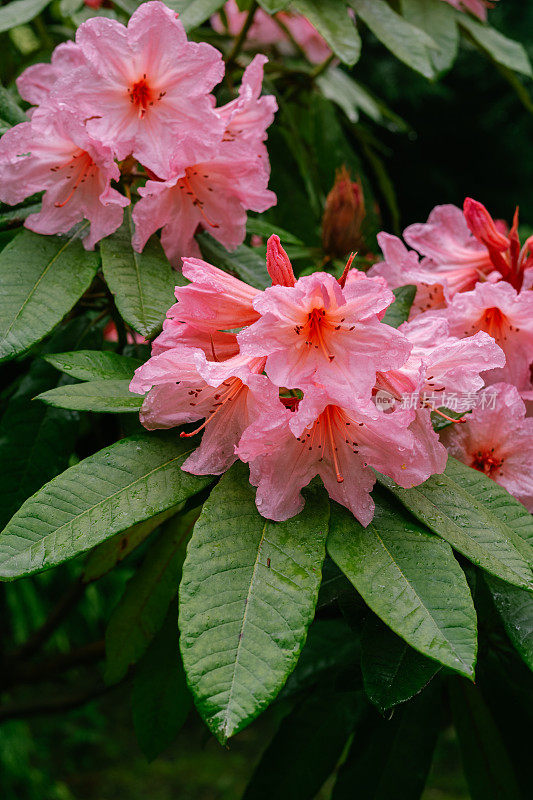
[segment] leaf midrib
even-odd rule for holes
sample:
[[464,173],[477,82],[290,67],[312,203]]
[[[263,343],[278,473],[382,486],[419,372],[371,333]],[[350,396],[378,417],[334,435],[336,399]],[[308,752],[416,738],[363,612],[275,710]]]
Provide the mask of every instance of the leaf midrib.
[[[32,542],[29,547],[21,550],[7,559],[3,561],[0,554],[0,565],[7,565],[13,560],[18,558],[25,553],[31,554],[32,550],[35,545],[41,545],[48,537],[57,536],[61,530],[68,527],[90,512],[124,492],[130,489],[139,482],[146,479],[150,476],[193,452],[193,448],[167,461],[163,464],[158,466],[136,479],[132,482],[88,508],[65,523],[44,536],[36,542]],[[50,485],[63,476],[57,476],[59,477],[50,482]],[[133,523],[130,523],[123,529],[126,530]],[[2,534],[0,534],[0,544],[1,542]],[[8,524],[3,533],[7,530]]]
[[23,312],[26,306],[37,290],[38,287],[51,267],[59,257],[73,241],[79,238],[81,233],[89,224],[87,221],[64,245],[52,258],[48,263],[24,301],[22,305],[16,314],[11,323],[5,331],[3,335],[3,339],[6,340],[13,327]]

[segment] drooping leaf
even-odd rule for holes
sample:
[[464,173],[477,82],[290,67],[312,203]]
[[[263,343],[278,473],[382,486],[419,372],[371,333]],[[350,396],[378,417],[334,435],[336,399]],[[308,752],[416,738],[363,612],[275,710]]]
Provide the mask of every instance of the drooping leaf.
[[375,491],[376,512],[373,521],[364,529],[349,512],[339,506],[332,506],[328,551],[371,609],[395,632],[421,653],[469,677],[473,677],[476,654],[476,615],[465,576],[454,557],[449,545],[428,533],[414,520],[393,505],[379,492]]
[[[531,546],[513,530],[511,520],[508,525],[491,509],[490,504],[479,499],[481,495],[472,491],[473,484],[484,485],[478,492],[484,492],[487,499],[493,491],[495,496],[501,497],[501,492],[493,488],[497,485],[483,474],[464,465],[450,457],[445,472],[441,475],[435,475],[419,486],[409,489],[398,488],[389,478],[378,476],[378,480],[391,491],[410,512],[474,563],[498,577],[522,588],[533,588],[533,573],[531,567],[533,560]],[[517,503],[509,497],[509,510]]]
[[110,685],[120,681],[127,673],[130,666],[136,663],[143,654],[163,623],[170,603],[177,592],[187,543],[198,515],[198,510],[194,509],[181,516],[175,517],[167,522],[158,538],[149,548],[144,561],[128,584],[122,597],[112,614],[106,632],[106,654],[105,679]]
[[136,668],[132,693],[132,715],[135,732],[141,749],[150,762],[172,743],[185,721],[192,704],[192,699],[186,683],[178,645],[177,611],[173,602],[162,627],[156,635]]
[[316,82],[324,96],[339,106],[351,122],[358,122],[360,110],[374,121],[394,131],[404,131],[408,129],[407,124],[381,101],[376,98],[364,87],[343,70],[337,67],[331,67],[325,72],[316,78]]
[[358,31],[349,15],[345,4],[336,0],[294,0],[290,6],[307,18],[321,34],[333,52],[345,63],[351,66],[358,61],[361,51],[361,42]]
[[420,800],[430,767],[440,725],[441,714],[437,689],[431,686],[410,702],[396,710],[392,718],[382,719],[375,717],[365,719],[365,724],[356,728],[350,751],[339,771],[332,795],[332,800],[351,800],[355,797],[373,800]]
[[417,287],[413,285],[406,285],[393,290],[396,299],[388,308],[382,320],[384,323],[396,328],[408,319],[412,304],[416,294]]
[[39,341],[59,323],[89,286],[99,266],[99,259],[96,253],[85,251],[79,239],[79,232],[67,238],[43,236],[24,230],[0,252],[0,361],[15,357]]
[[144,396],[131,393],[129,389],[130,379],[125,380],[98,380],[75,384],[71,384],[55,388],[42,393],[35,398],[49,405],[59,408],[97,412],[123,413],[130,412],[138,412],[142,404]]
[[0,33],[24,24],[35,18],[46,6],[50,4],[51,0],[14,0],[0,8]]
[[92,550],[87,559],[82,576],[83,583],[90,583],[100,578],[118,564],[143,542],[164,522],[179,512],[184,504],[179,505],[162,512],[106,540]]
[[472,800],[523,800],[523,796],[517,784],[512,765],[504,744],[493,718],[478,688],[460,679],[452,679],[449,683],[450,698],[455,726],[462,756],[463,767],[468,784]]
[[34,573],[61,563],[96,546],[109,537],[176,505],[204,489],[213,478],[193,476],[179,469],[190,451],[173,432],[166,434],[138,434],[111,445],[66,470],[26,501],[0,534],[0,577],[10,579]]
[[515,648],[529,668],[533,671],[533,594],[527,591],[511,585],[487,574],[486,579],[495,604],[503,622],[506,631]]
[[263,289],[272,284],[266,268],[266,260],[256,249],[241,245],[234,252],[229,252],[207,233],[203,232],[197,236],[204,258],[209,262],[230,273],[234,274],[242,280],[259,289]]
[[85,381],[104,380],[124,380],[132,378],[135,370],[144,363],[141,360],[116,354],[111,352],[92,350],[82,350],[70,352],[50,354],[44,357],[46,361],[57,369],[74,378]]
[[438,49],[431,51],[430,56],[436,72],[440,74],[450,69],[457,56],[459,40],[459,32],[454,11],[450,5],[439,0],[401,0],[401,8],[402,14],[406,20],[416,27],[426,32],[437,44]]
[[431,57],[431,51],[437,49],[437,44],[427,33],[412,25],[395,11],[383,0],[349,0],[358,17],[364,22],[376,37],[400,60],[416,71],[428,78],[434,77],[434,70]]
[[180,613],[181,649],[189,684],[199,711],[217,738],[223,742],[246,726],[275,698],[293,669],[306,638],[307,628],[313,617],[320,581],[329,513],[327,499],[321,491],[309,493],[305,508],[298,516],[283,523],[275,523],[261,517],[255,506],[254,491],[248,482],[247,469],[239,462],[224,476],[205,504],[189,545],[180,590]]
[[174,291],[175,285],[183,285],[185,281],[179,273],[171,268],[158,239],[154,235],[147,243],[142,253],[138,253],[133,250],[131,243],[134,228],[130,208],[125,208],[123,225],[118,231],[102,240],[101,245],[102,265],[105,279],[114,296],[117,307],[124,320],[143,336],[151,337],[160,331],[167,311],[175,301]]
[[372,616],[366,623],[362,640],[361,663],[365,690],[369,698],[381,712],[409,700],[426,686],[440,668],[436,662],[426,658],[412,648],[402,639],[395,634],[376,617]]
[[290,3],[290,0],[259,0],[259,4],[267,13],[272,14],[283,10],[287,8]]
[[283,720],[275,736],[263,755],[243,796],[243,800],[309,800],[315,796],[338,762],[357,718],[365,710],[365,701],[361,692],[334,692],[328,686],[316,689]]
[[479,47],[483,50],[497,63],[512,70],[523,74],[529,77],[533,76],[530,60],[522,44],[506,37],[495,29],[478,21],[468,14],[457,13],[457,20],[460,26],[469,34]]
[[266,240],[274,233],[278,235],[284,245],[289,245],[302,246],[305,244],[298,237],[284,229],[259,217],[249,217],[246,226],[247,233],[259,235]]

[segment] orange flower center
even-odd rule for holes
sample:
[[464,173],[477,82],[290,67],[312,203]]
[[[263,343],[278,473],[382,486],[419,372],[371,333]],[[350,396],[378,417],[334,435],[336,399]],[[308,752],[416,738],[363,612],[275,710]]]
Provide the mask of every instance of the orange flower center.
[[497,457],[494,453],[494,448],[490,449],[492,450],[478,451],[474,454],[471,465],[475,469],[485,474],[489,477],[493,477],[494,473],[501,469],[504,462],[504,459]]
[[132,105],[137,109],[139,118],[143,118],[146,114],[150,107],[152,107],[164,97],[166,93],[165,91],[157,92],[148,84],[146,73],[127,90]]

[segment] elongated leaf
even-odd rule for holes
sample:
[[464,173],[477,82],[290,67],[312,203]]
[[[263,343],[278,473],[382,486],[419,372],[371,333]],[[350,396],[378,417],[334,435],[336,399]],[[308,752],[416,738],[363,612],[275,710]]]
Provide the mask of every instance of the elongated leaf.
[[307,18],[315,27],[323,37],[334,53],[346,64],[353,65],[358,61],[361,51],[361,42],[358,31],[349,15],[345,4],[336,0],[294,0],[292,7]]
[[493,718],[483,699],[479,689],[459,679],[452,679],[449,684],[450,695],[455,727],[457,732],[462,756],[463,767],[471,794],[472,800],[524,800],[516,781],[512,765],[504,744]]
[[478,21],[467,14],[457,13],[457,20],[460,25],[489,56],[497,63],[512,70],[523,74],[529,77],[533,76],[530,60],[522,44],[506,37],[498,31],[491,27]]
[[327,500],[322,492],[310,492],[303,512],[285,523],[274,523],[261,517],[255,507],[253,490],[248,483],[247,468],[237,463],[222,479],[205,504],[189,545],[180,592],[180,623],[182,655],[189,683],[199,711],[219,741],[224,742],[254,719],[276,696],[295,666],[313,616],[319,588],[329,513]]
[[186,545],[199,512],[195,509],[182,516],[175,517],[168,522],[157,539],[149,549],[142,565],[128,584],[124,594],[112,614],[106,632],[106,654],[105,677],[107,683],[114,684],[125,676],[130,666],[138,661],[163,623],[171,600],[176,594],[180,580]]
[[[466,557],[492,574],[520,587],[533,589],[532,557],[531,548],[513,529],[491,510],[489,503],[480,501],[472,491],[472,483],[484,484],[487,499],[492,489],[496,498],[502,494],[492,487],[497,485],[484,475],[461,464],[450,457],[444,474],[433,476],[419,486],[409,489],[398,488],[390,479],[379,476],[379,481],[391,491],[409,511]],[[509,508],[513,506],[513,501],[509,501]]]
[[529,668],[533,671],[533,594],[504,582],[491,576],[485,576],[497,609],[502,619],[506,631],[515,648]]
[[0,33],[30,21],[40,13],[46,6],[50,4],[51,0],[14,0],[0,8]]
[[393,291],[396,299],[388,308],[382,320],[385,323],[395,328],[407,320],[416,294],[416,286],[411,285],[407,285],[394,290]]
[[438,49],[431,51],[430,56],[436,72],[440,74],[450,69],[457,55],[459,40],[459,32],[454,11],[450,5],[439,0],[401,0],[401,11],[405,19],[416,27],[424,31],[436,42]]
[[228,272],[233,273],[242,280],[259,289],[263,289],[272,284],[266,268],[266,259],[255,249],[242,245],[230,253],[208,234],[204,232],[197,236],[204,258],[211,263]]
[[439,670],[439,665],[434,661],[426,658],[413,649],[402,639],[395,634],[374,615],[366,623],[362,641],[361,664],[366,694],[381,712],[408,700],[421,691]]
[[262,757],[243,796],[243,800],[309,800],[315,796],[338,762],[357,718],[365,709],[365,700],[361,693],[334,692],[320,687],[294,709],[292,713],[283,720],[277,733]]
[[376,510],[374,520],[364,529],[351,514],[339,506],[332,507],[328,552],[352,583],[372,610],[390,627],[416,650],[469,677],[473,677],[476,654],[476,615],[465,576],[454,557],[449,545],[426,532],[411,518],[397,510],[380,492],[375,492]]
[[182,509],[183,503],[169,509],[106,540],[92,550],[87,559],[82,578],[85,583],[89,583],[100,578],[118,564],[143,542],[164,522]]
[[346,760],[340,769],[331,800],[352,800],[356,797],[366,800],[420,800],[430,767],[440,725],[441,716],[438,693],[431,685],[420,695],[396,711],[391,719],[366,718],[365,723],[356,728],[352,745]]
[[428,78],[432,78],[434,74],[430,51],[437,48],[435,41],[423,31],[413,26],[397,13],[383,0],[350,0],[350,4],[354,9],[359,18],[363,21],[380,41],[400,60],[416,71]]
[[0,361],[12,358],[21,353],[40,340],[56,326],[89,286],[99,266],[99,255],[84,250],[77,234],[68,238],[43,236],[24,230],[0,252]]
[[132,379],[135,370],[144,363],[139,359],[123,356],[111,352],[92,350],[82,350],[48,355],[44,357],[46,361],[57,369],[77,379],[86,381],[97,380],[109,380]]
[[317,78],[316,82],[324,96],[339,106],[344,112],[350,121],[354,123],[358,121],[360,111],[376,122],[394,131],[403,131],[408,130],[407,124],[381,101],[376,98],[365,88],[344,71],[336,67],[331,67]]
[[210,18],[210,16],[220,9],[224,4],[225,0],[169,0],[168,6],[180,14],[180,19],[187,32],[197,27]]
[[178,645],[177,608],[172,604],[163,625],[137,666],[134,681],[132,695],[132,714],[135,732],[141,749],[149,761],[154,759],[172,743],[185,721],[192,704],[192,698],[187,687]]
[[33,573],[54,566],[90,549],[111,536],[176,505],[205,488],[212,479],[208,477],[196,477],[179,469],[188,454],[181,440],[173,432],[168,434],[140,434],[124,439],[71,467],[49,483],[23,504],[0,535],[0,577],[10,579]]
[[130,379],[127,380],[100,380],[62,386],[43,392],[35,398],[49,405],[60,408],[98,412],[109,412],[113,413],[138,412],[145,397],[129,392]]
[[117,232],[101,241],[102,265],[105,279],[114,296],[117,307],[124,320],[145,337],[151,337],[160,331],[167,311],[175,300],[174,291],[175,285],[183,285],[185,279],[176,271],[172,270],[158,239],[154,236],[149,240],[142,253],[136,253],[131,246],[133,227],[130,208],[126,208],[123,225]]
[[280,227],[258,217],[249,217],[246,226],[247,233],[259,235],[266,240],[274,233],[278,235],[284,245],[304,246],[302,240],[286,230]]

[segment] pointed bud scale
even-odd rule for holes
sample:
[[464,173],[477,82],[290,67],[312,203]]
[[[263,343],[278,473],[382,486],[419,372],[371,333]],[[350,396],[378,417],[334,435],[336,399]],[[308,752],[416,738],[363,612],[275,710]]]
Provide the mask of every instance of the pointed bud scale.
[[286,252],[282,246],[279,237],[274,234],[268,239],[267,246],[267,269],[272,281],[272,285],[290,286],[294,286],[296,281],[290,260]]
[[464,214],[469,228],[475,237],[489,248],[499,251],[507,250],[509,243],[508,237],[498,230],[493,219],[483,204],[468,197],[464,200]]

